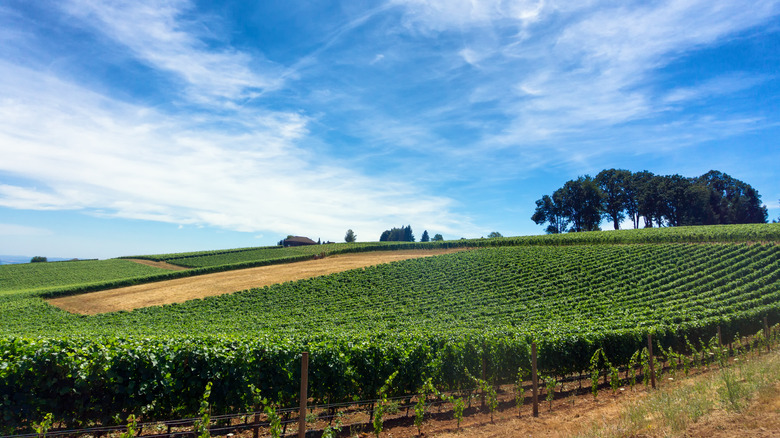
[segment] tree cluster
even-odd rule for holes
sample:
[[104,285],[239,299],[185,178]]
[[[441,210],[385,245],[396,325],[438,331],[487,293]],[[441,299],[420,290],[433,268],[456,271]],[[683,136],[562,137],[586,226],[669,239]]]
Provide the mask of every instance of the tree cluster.
[[762,205],[758,192],[748,184],[721,172],[713,170],[699,177],[689,178],[677,174],[663,176],[644,171],[634,173],[620,169],[602,170],[595,178],[586,175],[567,182],[550,196],[546,195],[536,201],[536,209],[531,219],[539,225],[547,223],[546,233],[557,233],[599,230],[602,219],[612,221],[615,229],[619,229],[621,222],[627,218],[631,220],[635,229],[640,227],[758,223],[766,223],[768,215],[766,207]]
[[389,230],[385,230],[381,235],[379,241],[400,241],[415,242],[415,237],[409,224],[405,227],[395,228],[395,227]]

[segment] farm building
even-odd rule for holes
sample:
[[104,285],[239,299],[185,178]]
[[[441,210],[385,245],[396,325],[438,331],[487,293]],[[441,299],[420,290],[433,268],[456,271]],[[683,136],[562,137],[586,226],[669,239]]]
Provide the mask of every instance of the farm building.
[[294,236],[283,240],[282,245],[285,247],[299,246],[310,245],[316,245],[316,242],[306,237],[298,236]]

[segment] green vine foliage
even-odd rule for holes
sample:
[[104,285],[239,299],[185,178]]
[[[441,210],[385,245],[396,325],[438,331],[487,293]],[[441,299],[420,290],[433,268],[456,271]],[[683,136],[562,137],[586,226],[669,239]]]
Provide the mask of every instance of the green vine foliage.
[[590,361],[590,367],[591,391],[595,399],[598,395],[598,383],[601,367],[600,368],[601,357],[603,354],[603,349],[598,349],[592,354]]
[[372,423],[376,437],[378,438],[383,429],[383,416],[392,407],[388,401],[388,394],[392,388],[393,381],[399,372],[396,371],[388,377],[378,394],[379,398],[379,402],[377,407],[374,412]]
[[48,413],[44,415],[43,420],[39,423],[33,425],[33,429],[39,438],[46,438],[47,433],[51,429],[53,422],[53,413]]
[[195,430],[199,438],[209,438],[211,437],[209,428],[210,426],[211,411],[209,403],[209,399],[211,395],[212,382],[208,382],[206,385],[205,390],[201,399],[199,411],[199,419],[195,425]]
[[465,402],[462,397],[457,397],[450,395],[445,400],[452,404],[453,408],[453,414],[457,422],[457,429],[460,430],[460,425],[464,415],[465,406]]
[[633,390],[635,386],[636,382],[637,372],[637,367],[640,361],[641,351],[637,350],[638,351],[634,352],[629,361],[628,367],[630,372],[629,381],[630,386]]
[[518,416],[521,416],[522,408],[525,398],[525,389],[523,383],[527,375],[527,373],[522,367],[518,367],[517,375],[514,386],[515,392],[515,403],[518,410]]
[[425,421],[425,416],[428,406],[428,395],[437,391],[433,386],[432,380],[429,378],[417,392],[417,402],[414,406],[414,424],[417,428],[417,434],[422,436],[422,428]]
[[264,406],[264,411],[266,415],[269,422],[269,431],[272,438],[280,438],[282,434],[282,418],[279,414],[275,405],[272,403]]
[[558,384],[555,378],[551,376],[547,376],[542,379],[545,383],[546,391],[546,399],[549,403],[549,408],[552,412],[552,406],[554,398],[555,392],[555,386]]
[[138,435],[137,424],[137,418],[132,414],[127,417],[127,427],[125,432],[120,433],[119,438],[134,438]]

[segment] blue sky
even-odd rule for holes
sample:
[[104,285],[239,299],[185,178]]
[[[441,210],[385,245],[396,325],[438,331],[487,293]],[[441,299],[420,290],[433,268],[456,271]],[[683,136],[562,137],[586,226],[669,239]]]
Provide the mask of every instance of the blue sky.
[[757,188],[773,219],[780,216],[778,172],[780,161],[780,1],[578,1],[419,0],[303,2],[195,1],[0,0],[0,253],[85,258],[274,244],[288,233],[341,242],[347,229],[354,229],[359,241],[377,241],[383,229],[410,224],[418,238],[424,230],[451,238],[483,236],[494,230],[506,235],[540,234],[543,228],[530,221],[535,200],[579,176],[612,167],[694,177],[716,168]]

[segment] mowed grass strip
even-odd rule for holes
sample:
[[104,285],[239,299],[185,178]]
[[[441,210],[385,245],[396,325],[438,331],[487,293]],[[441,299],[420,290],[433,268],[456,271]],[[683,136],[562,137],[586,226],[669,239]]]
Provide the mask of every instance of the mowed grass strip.
[[335,255],[323,259],[229,271],[132,286],[84,294],[63,297],[47,300],[51,304],[72,313],[90,315],[176,303],[286,282],[310,278],[395,261],[446,254],[465,250],[466,248],[390,251],[384,251]]

